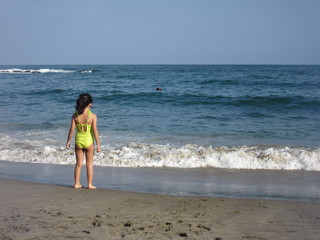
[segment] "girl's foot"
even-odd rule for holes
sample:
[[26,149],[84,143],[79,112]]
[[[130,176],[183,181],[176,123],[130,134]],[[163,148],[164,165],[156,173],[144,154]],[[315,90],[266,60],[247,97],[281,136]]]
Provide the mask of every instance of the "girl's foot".
[[74,188],[77,189],[82,188],[82,185],[74,185]]
[[88,189],[96,189],[96,187],[92,185],[90,185],[89,184]]

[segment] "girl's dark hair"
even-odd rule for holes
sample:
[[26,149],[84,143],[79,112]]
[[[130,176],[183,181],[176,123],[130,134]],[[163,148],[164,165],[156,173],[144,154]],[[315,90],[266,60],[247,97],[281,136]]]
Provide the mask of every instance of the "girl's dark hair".
[[85,108],[91,103],[93,102],[91,95],[87,93],[83,93],[85,94],[80,94],[76,102],[76,104],[75,109],[79,112],[77,113],[81,114],[83,113]]

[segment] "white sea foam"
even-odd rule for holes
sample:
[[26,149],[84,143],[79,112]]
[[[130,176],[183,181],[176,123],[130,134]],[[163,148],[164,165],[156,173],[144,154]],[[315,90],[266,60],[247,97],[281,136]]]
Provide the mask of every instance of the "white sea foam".
[[[102,147],[103,151],[95,155],[95,165],[100,166],[127,167],[164,167],[187,168],[202,168],[209,167],[231,169],[252,169],[295,170],[320,171],[320,148],[312,148],[284,147],[249,146],[229,147],[207,147],[195,145],[187,145],[178,147],[170,145],[144,144],[137,144],[134,143],[109,149]],[[32,145],[27,141],[17,140],[13,139],[8,136],[0,137],[0,160],[20,162],[28,162],[58,164],[71,164],[75,163],[75,157],[72,150],[65,150],[64,146],[47,145],[50,142],[44,143],[32,141]]]
[[31,69],[25,69],[13,68],[11,69],[0,69],[0,73],[73,73],[76,71],[72,70],[54,69],[37,69],[39,70]]
[[187,145],[180,147],[176,147],[168,145],[132,144],[111,150],[102,154],[96,160],[97,164],[105,166],[138,167],[168,167],[187,168],[210,167],[232,169],[273,169],[296,170],[311,170],[320,171],[320,149],[313,149],[281,147],[272,148],[270,147],[250,147],[246,146],[234,147],[220,147],[216,148],[212,147],[204,147],[196,145]]
[[94,71],[90,69],[89,70],[85,70],[79,71],[82,73],[92,73]]

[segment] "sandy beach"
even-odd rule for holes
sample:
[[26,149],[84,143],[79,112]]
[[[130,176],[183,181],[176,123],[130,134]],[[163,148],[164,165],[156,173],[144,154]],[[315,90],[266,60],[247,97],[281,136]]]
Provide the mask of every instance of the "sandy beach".
[[224,239],[320,239],[320,204],[315,202],[300,202],[276,200],[266,200],[244,199],[174,196],[128,192],[102,189],[90,190],[84,188],[75,190],[70,186],[51,185],[0,178],[1,194],[0,200],[1,204],[0,212],[1,218],[0,239]]

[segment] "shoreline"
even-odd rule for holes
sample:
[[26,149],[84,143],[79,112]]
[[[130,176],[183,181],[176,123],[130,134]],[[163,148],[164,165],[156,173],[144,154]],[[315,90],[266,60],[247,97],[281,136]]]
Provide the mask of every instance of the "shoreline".
[[[297,201],[301,201],[320,202],[320,180],[319,176],[320,172],[268,170],[239,170],[207,168],[187,169],[165,168],[137,168],[105,167],[94,166],[94,185],[99,188],[158,194],[185,196],[228,197],[228,198],[261,199],[271,199]],[[73,173],[74,165],[63,165],[49,164],[12,162],[0,161],[0,177],[2,177],[63,186],[69,185],[73,186]],[[81,177],[83,186],[86,182],[86,178],[85,167],[83,167]]]
[[28,182],[0,177],[0,185],[2,192],[0,199],[1,204],[0,213],[1,217],[0,238],[7,239],[108,239],[244,239],[318,239],[320,235],[320,204],[313,202],[300,202],[280,200],[245,199],[162,195],[103,189],[92,190],[82,189],[75,189],[71,187]]

